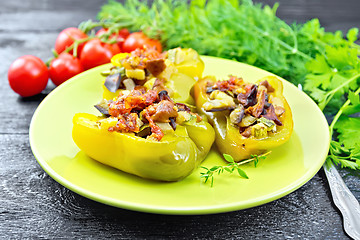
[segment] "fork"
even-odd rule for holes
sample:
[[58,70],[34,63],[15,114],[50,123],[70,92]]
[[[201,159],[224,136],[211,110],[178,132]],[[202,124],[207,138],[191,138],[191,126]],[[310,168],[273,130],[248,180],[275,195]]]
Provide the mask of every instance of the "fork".
[[333,200],[335,204],[342,214],[343,218],[345,232],[351,237],[355,239],[360,239],[360,206],[357,200],[348,188],[341,177],[339,173],[333,164],[329,160],[329,163],[325,163],[323,166],[326,176],[328,180]]

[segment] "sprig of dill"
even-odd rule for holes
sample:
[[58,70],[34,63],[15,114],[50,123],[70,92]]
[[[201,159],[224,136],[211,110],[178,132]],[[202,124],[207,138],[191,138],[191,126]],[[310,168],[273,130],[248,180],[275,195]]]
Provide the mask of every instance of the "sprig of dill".
[[150,7],[144,2],[137,0],[129,0],[122,3],[111,1],[103,6],[98,18],[104,21],[117,22],[129,22],[131,18],[137,20],[128,26],[132,30],[141,30],[151,37],[160,39],[167,48],[182,47],[190,47],[195,49],[201,54],[233,59],[251,64],[273,72],[285,77],[290,78],[294,81],[304,81],[297,76],[304,76],[305,63],[316,55],[308,41],[304,46],[303,41],[298,41],[297,33],[298,29],[294,29],[280,19],[275,16],[278,4],[272,8],[268,6],[262,7],[258,4],[254,4],[249,0],[238,1],[230,0],[212,0],[208,1],[194,0],[189,4],[185,1],[154,1]]

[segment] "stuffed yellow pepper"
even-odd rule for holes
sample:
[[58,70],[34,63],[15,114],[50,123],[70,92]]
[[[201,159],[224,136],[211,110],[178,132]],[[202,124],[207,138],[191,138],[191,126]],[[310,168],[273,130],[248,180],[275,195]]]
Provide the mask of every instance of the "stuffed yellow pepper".
[[215,137],[214,131],[210,124],[206,122],[197,114],[192,112],[188,106],[182,103],[176,103],[171,99],[166,91],[147,90],[143,87],[137,87],[133,91],[125,90],[120,92],[118,97],[111,100],[103,100],[95,107],[104,115],[100,116],[83,113],[76,114],[73,119],[73,129],[72,133],[73,139],[79,148],[92,158],[102,163],[121,170],[144,178],[165,181],[177,181],[189,175],[205,158],[211,147]]
[[166,90],[174,101],[179,102],[193,104],[193,100],[190,94],[190,91],[197,79],[201,77],[204,69],[204,64],[197,52],[192,49],[187,49],[175,48],[162,53],[157,52],[155,49],[137,49],[130,53],[121,53],[114,56],[111,61],[114,66],[109,70],[103,74],[107,75],[104,85],[104,93],[103,97],[106,99],[111,99],[117,96],[121,90],[132,90],[137,86],[143,86],[149,89],[162,89]]
[[196,83],[194,87],[194,95],[197,107],[201,113],[206,115],[216,131],[216,137],[215,142],[220,152],[231,155],[235,161],[239,161],[250,158],[253,155],[257,155],[262,154],[268,150],[283,144],[290,138],[293,128],[293,123],[291,110],[286,100],[283,95],[283,89],[282,82],[277,78],[273,76],[266,77],[254,83],[246,83],[241,77],[230,76],[228,80],[222,81],[218,81],[213,77],[206,77]]

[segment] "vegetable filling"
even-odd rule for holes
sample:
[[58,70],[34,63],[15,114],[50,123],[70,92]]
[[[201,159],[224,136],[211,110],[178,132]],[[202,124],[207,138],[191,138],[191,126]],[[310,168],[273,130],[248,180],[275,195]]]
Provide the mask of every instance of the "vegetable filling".
[[120,92],[119,96],[111,100],[102,100],[99,104],[95,106],[101,113],[108,116],[98,121],[98,125],[102,128],[107,128],[109,132],[133,133],[137,136],[145,138],[149,140],[154,140],[159,141],[163,138],[164,134],[175,131],[177,124],[183,125],[184,124],[196,122],[200,122],[201,118],[197,113],[193,113],[188,106],[182,103],[175,103],[173,101],[165,90],[159,92],[155,90],[146,90],[140,87],[131,91],[125,90]]
[[276,132],[278,126],[282,126],[283,125],[279,118],[285,111],[284,105],[281,99],[273,96],[274,89],[266,79],[256,84],[252,83],[247,83],[241,78],[233,76],[230,76],[228,80],[212,82],[211,81],[207,82],[206,90],[209,100],[203,104],[204,110],[208,112],[226,111],[230,111],[229,117],[231,124],[238,127],[241,135],[246,138],[252,137],[257,138],[265,138],[270,134]]

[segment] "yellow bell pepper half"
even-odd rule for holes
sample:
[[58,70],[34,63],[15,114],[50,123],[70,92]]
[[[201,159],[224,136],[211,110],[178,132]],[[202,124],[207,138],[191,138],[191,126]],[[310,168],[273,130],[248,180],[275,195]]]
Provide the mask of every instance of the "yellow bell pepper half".
[[165,181],[177,181],[186,177],[201,163],[208,153],[211,147],[215,137],[214,131],[210,124],[204,121],[190,125],[178,125],[175,131],[170,134],[166,134],[159,142],[135,136],[135,133],[128,133],[110,132],[106,129],[102,129],[97,122],[103,118],[84,113],[77,113],[73,119],[73,124],[72,137],[77,146],[89,156],[94,159],[104,164],[115,168],[144,178]]
[[283,88],[282,83],[278,78],[271,76],[264,78],[258,81],[267,80],[275,90],[274,92],[270,93],[270,97],[276,97],[282,101],[285,111],[279,118],[283,125],[281,126],[277,126],[277,131],[264,138],[256,138],[252,136],[248,138],[241,135],[239,131],[239,128],[231,124],[229,117],[230,111],[206,112],[203,108],[203,104],[210,99],[206,93],[207,82],[216,82],[215,78],[207,77],[197,82],[194,87],[194,96],[197,107],[200,113],[206,115],[209,121],[215,130],[216,136],[215,142],[220,152],[231,155],[235,161],[239,161],[250,158],[253,155],[257,155],[262,154],[266,151],[284,144],[291,136],[293,129],[293,123],[291,110],[286,100],[283,95]]

